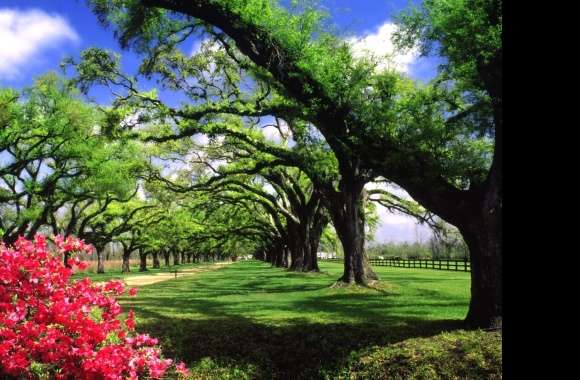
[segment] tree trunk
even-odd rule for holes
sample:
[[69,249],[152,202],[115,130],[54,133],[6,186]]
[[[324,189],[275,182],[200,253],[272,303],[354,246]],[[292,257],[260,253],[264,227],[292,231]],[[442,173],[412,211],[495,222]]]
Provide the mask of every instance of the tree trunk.
[[501,327],[503,314],[502,307],[503,302],[502,259],[502,162],[501,141],[501,131],[496,137],[496,149],[490,172],[485,184],[483,199],[473,218],[469,218],[465,226],[458,226],[469,248],[471,264],[471,297],[469,309],[465,322],[472,327]]
[[312,268],[309,270],[319,272],[318,261],[317,253],[322,233],[329,221],[329,218],[324,208],[321,205],[316,212],[313,219],[310,233],[309,238],[310,238],[310,242],[309,246],[310,252],[306,259],[305,267]]
[[129,250],[125,250],[123,251],[122,264],[122,273],[129,273],[130,271],[130,256],[131,252]]
[[275,246],[276,245],[273,245],[266,248],[265,253],[265,261],[270,263],[272,266],[276,266],[277,260],[277,252]]
[[69,262],[70,256],[70,252],[65,252],[63,256],[63,262],[66,268],[72,268],[72,267]]
[[97,249],[97,273],[105,273],[104,260],[104,254],[102,246],[101,248]]
[[497,236],[490,233],[480,226],[474,226],[468,231],[463,231],[463,235],[469,247],[471,264],[471,298],[468,313],[465,321],[469,327],[494,327],[501,324],[502,314],[502,270],[501,245]]
[[181,254],[181,263],[185,263],[186,262],[186,258],[185,251],[182,251]]
[[160,268],[159,253],[158,251],[154,251],[152,252],[153,260],[153,267],[154,269],[158,269]]
[[164,265],[167,267],[171,266],[170,265],[170,255],[169,251],[165,250],[163,251],[164,261]]
[[282,251],[282,267],[288,268],[291,264],[291,260],[290,251],[287,247]]
[[291,263],[289,267],[289,271],[304,271],[304,256],[307,249],[307,245],[308,243],[306,239],[307,231],[307,227],[301,224],[293,223],[288,223],[287,227],[288,233],[288,250],[290,254],[291,258]]
[[142,272],[147,271],[147,264],[146,257],[147,259],[147,254],[144,250],[140,249],[139,248],[140,266],[139,271]]
[[285,244],[280,244],[279,246],[275,248],[275,252],[274,255],[276,260],[275,265],[277,267],[288,267],[288,257],[289,253],[288,249]]
[[178,266],[176,265],[180,265],[180,255],[178,251],[177,250],[173,250],[173,265]]
[[365,252],[365,226],[363,198],[364,181],[348,181],[343,177],[344,182],[342,186],[340,194],[335,194],[332,198],[330,210],[333,222],[339,238],[342,244],[344,253],[344,271],[343,276],[338,280],[346,283],[354,283],[365,285],[370,281],[379,279],[375,272],[372,270]]

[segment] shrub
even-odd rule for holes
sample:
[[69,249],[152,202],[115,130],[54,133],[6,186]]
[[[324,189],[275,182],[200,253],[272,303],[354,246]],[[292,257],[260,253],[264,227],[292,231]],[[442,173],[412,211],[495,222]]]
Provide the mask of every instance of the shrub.
[[[137,379],[140,375],[159,379],[172,364],[172,360],[162,358],[156,339],[144,334],[136,334],[132,310],[124,322],[120,320],[121,308],[116,298],[125,293],[124,283],[117,281],[93,284],[89,278],[71,282],[72,269],[64,266],[60,257],[65,253],[71,254],[68,264],[82,270],[87,265],[72,254],[92,252],[92,247],[75,238],[57,236],[54,240],[54,249],[50,249],[44,237],[38,234],[32,242],[21,237],[11,248],[0,244],[0,374],[4,378],[102,379],[106,380]],[[182,376],[188,375],[185,368],[181,362],[174,370]],[[134,295],[136,290],[130,290],[128,295]]]
[[497,332],[473,331],[458,330],[444,333],[428,338],[415,338],[385,347],[377,347],[361,354],[354,355],[347,379],[354,380],[359,379],[420,380],[443,379],[502,379],[502,364],[501,333]]

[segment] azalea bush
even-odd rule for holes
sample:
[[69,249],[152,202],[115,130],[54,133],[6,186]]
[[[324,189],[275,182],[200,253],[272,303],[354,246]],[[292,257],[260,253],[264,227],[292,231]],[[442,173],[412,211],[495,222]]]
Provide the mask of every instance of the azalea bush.
[[[160,378],[170,369],[182,378],[188,375],[184,363],[174,366],[171,359],[163,359],[157,340],[145,334],[136,334],[134,315],[131,310],[123,322],[120,318],[121,308],[116,298],[123,294],[136,295],[136,289],[126,290],[122,281],[111,281],[104,283],[94,283],[88,278],[72,282],[71,277],[73,268],[85,269],[87,264],[74,255],[80,253],[92,253],[93,247],[73,237],[55,237],[54,244],[48,244],[44,236],[38,234],[33,241],[21,238],[11,247],[0,244],[0,378],[10,378],[101,379],[105,380],[149,378]],[[66,252],[70,269],[62,263],[62,257]]]

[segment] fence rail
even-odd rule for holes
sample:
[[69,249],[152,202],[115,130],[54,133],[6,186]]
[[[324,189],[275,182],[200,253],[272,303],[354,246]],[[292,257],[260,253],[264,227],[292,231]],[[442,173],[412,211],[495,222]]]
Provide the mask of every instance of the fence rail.
[[[471,268],[470,261],[464,260],[440,259],[441,260],[425,259],[369,259],[370,264],[374,266],[384,266],[408,268],[418,268],[439,270],[460,271],[470,272]],[[320,261],[342,263],[344,259],[340,258],[336,258],[332,259],[319,259]]]

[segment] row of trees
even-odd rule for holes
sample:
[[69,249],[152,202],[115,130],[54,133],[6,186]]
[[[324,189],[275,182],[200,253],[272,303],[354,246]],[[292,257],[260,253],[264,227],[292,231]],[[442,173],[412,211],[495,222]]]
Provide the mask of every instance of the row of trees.
[[[129,260],[132,253],[138,252],[141,262],[141,270],[146,270],[146,257],[153,256],[154,267],[160,267],[159,256],[163,257],[167,266],[172,255],[174,265],[182,262],[223,256],[226,249],[220,250],[218,241],[207,234],[216,234],[215,230],[204,225],[203,211],[196,203],[203,203],[204,199],[193,200],[176,197],[154,178],[163,168],[157,161],[164,153],[157,147],[120,137],[111,138],[106,132],[114,118],[103,110],[82,101],[70,83],[50,73],[38,79],[33,87],[20,92],[10,89],[0,89],[0,158],[0,232],[5,243],[12,244],[21,236],[31,239],[38,233],[69,236],[74,235],[95,246],[99,273],[104,273],[105,247],[112,242],[122,247],[123,271],[129,271]],[[211,216],[212,223],[225,224],[223,214]]]
[[[235,145],[243,143],[259,153],[254,167],[240,169],[241,173],[254,172],[255,168],[286,166],[299,169],[310,180],[314,195],[322,198],[344,250],[345,270],[341,281],[363,283],[376,278],[364,254],[365,216],[365,185],[379,177],[401,186],[425,209],[457,227],[468,245],[472,264],[471,301],[467,321],[474,326],[489,326],[502,316],[502,249],[501,230],[502,208],[502,5],[500,0],[424,1],[422,6],[401,14],[395,42],[401,49],[419,45],[424,55],[434,51],[447,59],[436,79],[426,86],[419,85],[392,70],[377,71],[378,58],[355,59],[348,43],[323,29],[322,13],[308,5],[287,9],[274,1],[252,0],[162,0],[88,1],[104,25],[114,28],[122,47],[136,50],[144,59],[135,78],[120,72],[117,57],[95,49],[86,52],[77,67],[80,86],[86,89],[97,83],[126,89],[114,105],[119,109],[130,107],[156,127],[138,133],[147,141],[168,141],[185,139],[199,133],[223,136]],[[283,121],[292,133],[293,145],[281,146],[257,139],[254,126],[266,116]],[[157,79],[164,90],[175,91],[188,99],[188,103],[175,108],[152,93],[137,90],[138,76]],[[207,42],[201,53],[190,57],[183,54],[180,46],[191,38],[203,36]],[[296,265],[308,264],[303,247],[294,251]]]
[[50,232],[54,234],[75,235],[92,243],[101,253],[105,244],[132,231],[140,212],[150,206],[135,199],[139,180],[148,170],[145,159],[135,143],[127,141],[114,141],[106,139],[100,132],[104,120],[95,107],[86,104],[74,96],[71,87],[51,73],[39,79],[33,87],[22,92],[6,89],[0,91],[0,117],[3,128],[0,134],[0,150],[3,158],[0,167],[0,231],[4,242],[11,244],[21,235],[31,238],[38,232]]
[[[2,91],[1,123],[11,126],[2,133],[2,153],[9,157],[1,167],[2,232],[6,241],[46,228],[75,234],[94,244],[100,253],[107,242],[121,241],[127,256],[134,250],[157,257],[171,251],[178,263],[181,255],[220,254],[250,252],[276,265],[299,271],[317,271],[316,250],[331,223],[345,253],[343,282],[364,284],[378,278],[369,264],[365,250],[365,236],[372,228],[372,204],[380,204],[433,224],[433,214],[457,227],[468,247],[472,266],[472,296],[467,321],[474,326],[489,326],[502,316],[501,245],[502,183],[501,0],[425,1],[422,7],[400,15],[396,42],[400,48],[419,45],[426,55],[434,45],[447,60],[438,77],[428,85],[419,85],[396,71],[376,69],[383,56],[355,59],[348,43],[323,29],[322,13],[306,5],[287,10],[275,1],[251,0],[142,0],[89,0],[89,4],[104,25],[114,28],[122,47],[135,50],[144,60],[134,76],[120,71],[120,56],[94,47],[83,52],[80,61],[67,60],[76,71],[74,84],[86,93],[99,84],[112,88],[117,97],[110,108],[100,109],[82,104],[54,79],[44,79],[28,94]],[[376,182],[400,186],[419,204],[369,184]],[[199,52],[184,55],[184,45],[194,37],[205,40]],[[158,81],[160,91],[141,91],[141,79]],[[263,128],[278,131],[276,139],[264,138]],[[161,96],[157,92],[187,100],[176,106],[174,98]],[[200,143],[201,135],[210,140]]]

